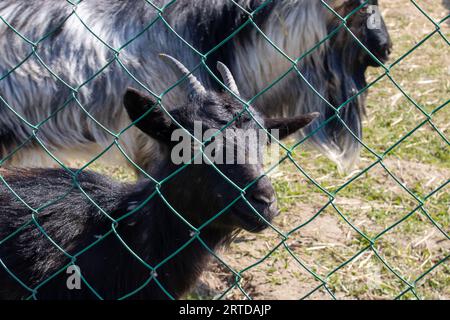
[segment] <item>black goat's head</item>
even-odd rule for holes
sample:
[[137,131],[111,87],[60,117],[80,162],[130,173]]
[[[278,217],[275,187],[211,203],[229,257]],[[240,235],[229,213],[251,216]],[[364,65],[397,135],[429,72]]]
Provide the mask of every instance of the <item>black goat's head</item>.
[[[358,40],[382,63],[385,63],[388,59],[392,49],[392,43],[384,20],[378,8],[378,0],[343,0],[334,2],[335,11],[342,17],[350,15],[346,23],[347,26]],[[371,66],[377,67],[380,65],[370,55],[368,52],[354,41],[351,41],[352,35],[347,32],[341,32],[336,40],[340,46],[349,41],[353,43],[352,48],[356,52],[348,58],[356,58],[353,61],[354,64],[360,64],[366,67]],[[341,22],[335,17],[334,21],[330,24],[330,28],[334,27]]]
[[[171,159],[172,172],[181,168],[163,187],[171,204],[192,223],[200,226],[212,218],[212,225],[220,229],[241,228],[255,232],[262,230],[278,213],[274,189],[268,177],[264,174],[262,153],[267,142],[267,133],[277,129],[278,138],[282,139],[307,125],[317,117],[317,113],[290,118],[264,119],[250,106],[246,108],[239,100],[226,93],[209,92],[203,86],[180,62],[167,55],[161,55],[179,78],[186,78],[182,83],[190,101],[185,105],[176,107],[167,114],[152,97],[144,95],[134,89],[128,89],[124,98],[124,104],[131,119],[140,130],[169,147]],[[235,96],[239,96],[239,91],[230,70],[223,63],[218,63],[218,68],[227,87]],[[173,141],[188,136],[188,148]],[[180,146],[183,152],[192,153],[183,161],[179,162]],[[240,139],[244,134],[257,139]],[[201,161],[197,161],[196,155],[200,155]],[[205,144],[192,139],[193,136]],[[199,138],[197,129],[202,134]],[[208,157],[203,156],[208,152]]]

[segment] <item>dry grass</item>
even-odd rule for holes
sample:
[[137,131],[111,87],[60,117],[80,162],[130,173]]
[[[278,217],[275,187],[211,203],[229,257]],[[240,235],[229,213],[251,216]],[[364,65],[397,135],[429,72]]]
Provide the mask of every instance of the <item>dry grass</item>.
[[[227,265],[242,275],[241,288],[254,299],[299,299],[313,292],[308,298],[315,299],[331,298],[330,292],[340,299],[391,299],[408,287],[397,275],[411,283],[450,253],[450,213],[449,209],[450,197],[448,185],[426,200],[421,210],[418,206],[418,200],[405,190],[405,186],[418,198],[423,199],[434,190],[448,181],[450,176],[450,154],[448,145],[428,122],[386,154],[383,162],[385,167],[378,164],[338,192],[332,206],[327,195],[307,179],[292,163],[284,162],[272,176],[277,190],[282,214],[273,226],[285,233],[304,225],[291,234],[286,242],[268,255],[283,240],[275,231],[268,230],[258,235],[243,233],[222,256]],[[427,112],[431,112],[449,99],[450,86],[449,47],[437,32],[416,50],[407,56],[391,70],[391,75],[411,98]],[[378,154],[383,154],[427,117],[402,94],[388,78],[385,77],[371,88],[364,132],[364,143]],[[395,45],[391,63],[404,55],[436,27],[408,0],[380,2]],[[316,152],[299,149],[293,155],[298,164],[327,191],[334,192],[377,160],[370,152],[364,151],[356,171],[348,175],[341,175],[334,164]],[[235,286],[223,298],[240,299],[246,297],[236,286],[234,275],[222,264],[215,262],[203,276],[201,282],[189,298],[205,299],[219,296],[229,288]],[[416,283],[416,293],[421,299],[450,299],[450,265],[448,259]],[[426,0],[417,2],[436,22],[449,14],[450,1]],[[432,122],[444,136],[448,136],[450,114],[448,106],[433,114]],[[99,168],[122,179],[129,179],[128,173],[120,169]],[[443,22],[441,32],[450,39],[450,25]],[[311,272],[326,280],[327,286],[311,292],[321,284]],[[369,71],[369,79],[375,79],[383,70],[375,69]],[[369,241],[354,229],[358,229],[369,238],[376,239],[372,251]],[[414,298],[410,291],[401,298]],[[441,230],[428,219],[433,219]],[[306,223],[319,212],[311,222]]]

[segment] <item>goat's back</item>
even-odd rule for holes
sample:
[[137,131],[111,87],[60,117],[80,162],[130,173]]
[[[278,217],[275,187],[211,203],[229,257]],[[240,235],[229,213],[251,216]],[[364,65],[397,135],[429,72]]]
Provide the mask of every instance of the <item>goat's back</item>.
[[[94,202],[109,214],[117,207],[120,200],[119,191],[121,186],[100,175],[90,172],[80,173],[75,184],[71,175],[62,170],[44,169],[16,169],[12,171],[0,170],[1,174],[8,186],[0,183],[0,256],[2,267],[0,267],[0,298],[7,299],[23,298],[32,295],[30,291],[25,290],[24,286],[34,289],[61,269],[63,277],[67,278],[65,267],[72,261],[70,258],[96,241],[96,237],[104,234],[111,229],[111,221],[92,203]],[[88,200],[87,194],[92,200]],[[19,279],[23,284],[19,285]]]

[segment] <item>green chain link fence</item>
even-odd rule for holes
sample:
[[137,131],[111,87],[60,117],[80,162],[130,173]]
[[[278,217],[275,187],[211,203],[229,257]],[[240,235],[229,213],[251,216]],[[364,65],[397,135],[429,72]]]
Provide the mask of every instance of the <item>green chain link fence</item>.
[[[407,143],[407,139],[424,126],[429,124],[444,143],[444,153],[448,152],[449,142],[443,131],[434,122],[435,115],[448,106],[450,99],[429,111],[414,99],[390,73],[397,65],[410,56],[419,48],[427,45],[427,41],[432,37],[438,35],[444,42],[447,50],[450,44],[442,29],[443,24],[448,22],[450,14],[439,21],[434,20],[415,0],[409,1],[435,28],[390,65],[384,65],[363,45],[346,24],[349,18],[361,9],[368,1],[344,17],[339,16],[326,1],[321,0],[322,5],[341,21],[340,25],[325,38],[296,59],[292,59],[270,40],[253,20],[253,16],[272,1],[267,1],[252,12],[248,12],[235,1],[230,0],[248,16],[247,20],[224,40],[208,52],[202,53],[184,40],[169,24],[164,17],[164,11],[177,1],[172,1],[162,8],[147,0],[149,7],[158,12],[157,18],[146,26],[142,31],[119,48],[113,48],[94,33],[77,14],[77,6],[80,2],[66,0],[68,4],[74,7],[72,13],[61,23],[60,27],[72,16],[76,16],[87,30],[115,54],[108,62],[91,77],[76,87],[72,87],[51,70],[39,56],[37,50],[42,42],[52,35],[56,30],[51,31],[35,42],[27,38],[9,22],[0,16],[0,20],[19,37],[31,47],[29,55],[7,73],[0,76],[1,82],[33,56],[57,79],[71,91],[71,97],[58,111],[64,108],[73,101],[100,127],[114,137],[114,142],[96,157],[74,172],[48,150],[37,135],[40,129],[51,117],[35,125],[23,118],[0,96],[2,102],[33,130],[33,135],[0,162],[0,167],[29,141],[34,140],[45,150],[47,154],[65,170],[73,175],[74,187],[79,189],[101,212],[111,220],[111,230],[106,234],[88,247],[74,255],[70,255],[53,240],[40,225],[38,219],[39,213],[60,199],[39,208],[32,208],[9,186],[7,180],[0,174],[0,180],[32,212],[30,221],[8,237],[0,240],[0,246],[6,241],[13,238],[27,227],[34,224],[50,242],[70,259],[70,263],[35,288],[30,288],[23,282],[0,259],[0,264],[24,288],[30,292],[29,299],[37,298],[39,289],[70,266],[75,265],[78,257],[113,233],[131,253],[146,267],[151,271],[152,276],[142,286],[119,299],[131,298],[151,281],[155,281],[168,297],[172,298],[171,293],[165,289],[156,276],[158,269],[194,241],[199,241],[233,277],[229,287],[215,298],[225,298],[230,291],[238,289],[248,300],[253,298],[242,284],[244,275],[266,261],[278,250],[285,250],[294,260],[300,269],[304,269],[318,284],[300,298],[307,299],[320,290],[336,300],[336,295],[330,285],[331,277],[369,251],[402,284],[403,289],[398,292],[395,298],[413,297],[421,299],[416,289],[419,283],[432,276],[432,272],[446,263],[450,255],[448,251],[417,277],[409,279],[389,263],[377,247],[378,242],[389,232],[417,213],[423,215],[443,237],[446,244],[450,241],[449,235],[441,224],[435,220],[425,207],[430,198],[448,186],[448,179],[426,195],[419,196],[398,177],[384,162],[385,158],[400,145]],[[409,103],[426,118],[380,153],[374,150],[356,137],[366,153],[372,155],[375,160],[332,191],[325,187],[299,164],[293,155],[317,130],[291,146],[280,143],[284,155],[277,164],[266,171],[267,175],[284,163],[289,162],[313,185],[327,198],[321,209],[316,212],[311,218],[285,233],[274,225],[269,226],[275,233],[276,242],[260,260],[240,270],[232,267],[206,245],[202,238],[202,230],[211,222],[227,210],[233,203],[198,228],[193,226],[165,200],[159,189],[171,176],[158,182],[142,170],[138,168],[147,178],[153,180],[158,186],[150,198],[138,208],[118,219],[111,218],[83,189],[76,179],[78,175],[111,149],[115,147],[136,167],[120,145],[120,138],[133,124],[118,133],[114,133],[97,121],[84,107],[77,97],[79,90],[101,74],[112,63],[117,62],[130,77],[139,82],[120,60],[121,51],[152,27],[157,21],[161,22],[203,60],[195,69],[202,67],[207,69],[214,78],[219,81],[206,64],[208,57],[230,40],[246,26],[251,25],[281,55],[291,63],[291,67],[275,81],[248,101],[240,100],[244,107],[242,113],[246,111],[249,105],[293,71],[310,86],[311,90],[320,95],[298,69],[297,64],[341,30],[349,32],[357,43],[382,67],[383,71],[361,91],[349,100],[336,107],[330,104],[325,98],[321,98],[336,114],[323,124],[337,119],[342,122],[339,111],[360,95],[383,79],[388,79]],[[415,207],[375,235],[370,235],[355,224],[343,210],[336,205],[336,201],[347,188],[378,165],[406,192],[415,200]],[[121,238],[116,229],[119,222],[133,214],[154,196],[160,196],[172,210],[193,232],[193,238],[157,265],[151,266],[140,258]],[[324,275],[318,273],[298,256],[290,246],[288,242],[294,233],[300,232],[330,208],[360,237],[363,244],[360,249]],[[100,299],[102,298],[93,286],[80,274],[84,284]],[[155,95],[160,103],[165,95],[181,82],[180,81],[159,95]],[[238,188],[230,179],[221,174],[233,187]],[[201,151],[195,158],[202,155]]]

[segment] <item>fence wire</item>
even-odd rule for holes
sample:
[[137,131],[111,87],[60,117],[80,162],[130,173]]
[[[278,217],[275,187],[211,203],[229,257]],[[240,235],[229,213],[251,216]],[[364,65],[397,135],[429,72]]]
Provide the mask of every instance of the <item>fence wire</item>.
[[[39,290],[55,277],[77,263],[77,258],[101,242],[110,235],[115,235],[127,250],[141,262],[150,272],[148,280],[139,287],[117,299],[131,298],[153,280],[170,299],[174,298],[157,278],[158,270],[193,242],[198,241],[217,261],[233,275],[234,281],[216,298],[223,299],[233,290],[238,289],[248,300],[253,298],[242,284],[244,275],[264,262],[277,250],[284,250],[319,284],[301,298],[306,299],[321,290],[335,300],[336,296],[330,285],[330,278],[351,263],[366,253],[373,254],[405,288],[392,298],[399,299],[407,297],[421,298],[416,288],[425,279],[432,276],[432,272],[448,260],[450,252],[414,279],[409,279],[387,261],[377,247],[377,243],[382,239],[384,235],[415,214],[424,215],[439,233],[444,237],[446,242],[450,241],[449,235],[427,210],[426,205],[431,197],[446,188],[450,180],[447,180],[426,195],[419,196],[385,165],[384,161],[387,155],[400,145],[407,143],[407,139],[424,126],[429,124],[444,143],[444,152],[448,152],[449,140],[434,122],[435,115],[449,105],[449,100],[429,111],[416,101],[391,74],[393,68],[412,54],[432,37],[438,35],[448,48],[450,43],[441,29],[442,24],[449,22],[450,14],[439,21],[434,20],[415,0],[410,0],[411,4],[434,25],[434,30],[424,37],[406,52],[390,64],[386,65],[379,61],[352,32],[347,23],[348,19],[368,4],[367,0],[345,17],[340,16],[327,2],[320,0],[321,4],[340,20],[340,24],[323,39],[300,56],[294,59],[280,49],[260,28],[252,18],[272,0],[268,0],[251,12],[242,7],[235,1],[231,0],[247,17],[245,22],[225,39],[207,52],[200,52],[178,34],[163,16],[177,0],[172,1],[163,7],[159,7],[150,0],[145,0],[150,10],[157,10],[157,17],[146,25],[141,31],[118,48],[111,47],[87,25],[77,13],[77,7],[82,1],[65,1],[72,7],[72,11],[56,29],[50,31],[38,40],[29,39],[4,18],[0,15],[0,20],[29,46],[30,50],[28,55],[6,74],[0,75],[0,81],[7,78],[31,58],[35,57],[48,72],[70,91],[67,101],[57,111],[65,108],[74,101],[82,111],[100,127],[113,137],[114,141],[98,155],[74,172],[48,149],[38,136],[39,131],[54,115],[36,124],[32,124],[23,117],[0,95],[0,101],[28,126],[34,132],[30,137],[0,161],[0,168],[29,141],[35,141],[56,163],[73,177],[73,186],[79,190],[106,216],[111,220],[111,230],[93,243],[76,254],[69,254],[54,241],[39,223],[39,214],[61,198],[38,208],[30,207],[14,190],[0,171],[0,180],[31,212],[30,219],[27,223],[4,239],[0,239],[0,246],[17,235],[31,225],[36,226],[47,239],[71,261],[36,287],[30,287],[25,283],[0,259],[0,265],[24,288],[29,291],[29,299],[38,299]],[[121,52],[137,39],[150,30],[157,21],[163,22],[168,31],[173,33],[197,55],[201,58],[201,63],[191,72],[204,67],[216,80],[220,81],[207,65],[208,58],[232,39],[245,27],[251,26],[281,55],[291,63],[290,68],[276,80],[248,101],[240,99],[245,111],[256,99],[269,90],[293,71],[304,81],[309,82],[298,67],[299,63],[342,29],[348,32],[354,39],[382,68],[383,72],[352,98],[338,106],[334,106],[323,97],[319,97],[334,111],[334,115],[325,122],[322,127],[331,121],[338,120],[344,124],[339,112],[360,95],[385,78],[426,118],[411,130],[403,135],[382,153],[376,151],[352,133],[364,149],[376,159],[332,192],[311,176],[293,156],[296,150],[318,131],[317,130],[290,146],[280,143],[284,155],[278,163],[267,170],[267,174],[282,164],[288,162],[292,163],[298,171],[328,199],[318,211],[307,221],[286,232],[270,224],[270,228],[277,234],[277,243],[257,262],[240,270],[232,267],[206,244],[202,238],[202,231],[212,221],[224,213],[233,203],[219,212],[209,221],[197,228],[184,219],[182,212],[177,212],[159,190],[171,177],[158,181],[132,162],[120,144],[121,138],[135,123],[119,132],[113,132],[101,124],[85,108],[78,97],[80,89],[101,75],[112,63],[118,63],[126,74],[153,95],[163,108],[162,98],[182,82],[180,81],[159,95],[148,88],[135,77],[121,61]],[[113,148],[117,148],[128,161],[144,175],[156,183],[156,187],[151,197],[139,207],[119,218],[113,218],[86,193],[78,181],[78,175]],[[414,199],[415,207],[385,229],[372,236],[361,230],[336,203],[341,193],[355,181],[363,177],[377,165],[381,166],[387,175]],[[150,265],[128,246],[117,231],[118,224],[135,213],[152,198],[160,196],[175,214],[192,230],[192,238],[157,265]],[[47,65],[39,55],[38,49],[44,41],[58,31],[72,15],[76,17],[90,33],[114,54],[112,58],[90,78],[76,86],[71,86]],[[321,275],[301,259],[289,245],[288,241],[293,235],[315,221],[324,211],[330,209],[337,213],[342,221],[361,237],[364,244],[360,250],[325,275]],[[97,298],[102,299],[101,295],[91,283],[80,273],[83,282]],[[230,188],[239,188],[229,179],[220,173],[230,184]],[[240,188],[241,195],[245,195],[245,189]],[[308,83],[311,89],[319,95],[312,85]],[[202,155],[200,151],[194,158]],[[221,82],[223,88],[228,90]]]

